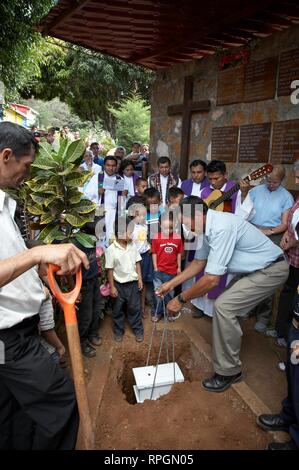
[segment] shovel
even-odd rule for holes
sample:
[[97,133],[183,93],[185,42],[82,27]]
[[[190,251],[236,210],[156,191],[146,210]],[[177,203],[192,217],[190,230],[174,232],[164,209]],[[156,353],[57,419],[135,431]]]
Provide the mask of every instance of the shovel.
[[63,308],[70,356],[77,401],[78,405],[80,420],[80,424],[82,428],[82,436],[85,450],[93,450],[95,445],[94,440],[94,431],[91,418],[87,394],[84,376],[83,366],[80,343],[75,307],[75,303],[80,291],[82,283],[82,275],[81,268],[76,274],[76,284],[74,289],[70,292],[62,293],[53,274],[61,268],[57,266],[49,264],[47,274],[50,287],[52,292]]

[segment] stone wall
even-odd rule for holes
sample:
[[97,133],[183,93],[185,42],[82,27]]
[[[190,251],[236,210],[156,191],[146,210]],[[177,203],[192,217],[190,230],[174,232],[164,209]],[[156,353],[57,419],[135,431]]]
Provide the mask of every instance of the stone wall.
[[[292,104],[289,97],[277,97],[273,99],[251,103],[243,103],[221,106],[216,106],[217,80],[219,58],[212,54],[212,56],[164,69],[158,72],[153,86],[152,99],[151,138],[151,146],[152,152],[151,163],[154,169],[157,156],[168,155],[171,159],[175,170],[179,168],[182,116],[167,116],[167,106],[183,103],[184,77],[191,74],[194,78],[194,88],[193,97],[194,101],[210,99],[211,103],[211,111],[207,113],[193,113],[190,134],[189,161],[199,157],[207,162],[211,160],[211,135],[212,127],[251,124],[299,118],[299,105]],[[251,48],[250,61],[258,60],[279,55],[281,51],[297,48],[299,44],[299,25],[278,33],[268,38],[257,40]],[[254,163],[227,163],[230,175],[237,178],[262,165]],[[285,165],[287,172],[285,186],[290,189],[295,189],[292,165]]]

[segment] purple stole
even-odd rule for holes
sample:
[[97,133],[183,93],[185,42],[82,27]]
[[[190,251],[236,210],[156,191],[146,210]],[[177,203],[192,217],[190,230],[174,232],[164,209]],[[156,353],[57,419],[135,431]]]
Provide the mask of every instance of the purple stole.
[[[193,182],[192,178],[190,178],[188,179],[183,181],[181,185],[181,188],[186,196],[190,196],[192,192],[193,186]],[[209,186],[209,182],[206,176],[201,183],[201,190]]]
[[133,181],[135,196],[137,193],[136,183],[139,178],[138,173],[137,175],[134,171],[133,176]]
[[[210,291],[209,290],[208,297],[210,299],[215,299],[222,293],[226,286],[227,278],[227,274],[225,274],[221,276],[220,281],[217,287],[216,287]],[[204,189],[201,194],[202,199],[206,198],[212,193],[214,189],[213,189],[209,186]],[[238,191],[231,196],[232,208],[233,213],[235,212],[237,195]],[[236,183],[232,181],[228,181],[225,186],[224,192],[230,190]],[[203,271],[196,276],[196,281],[198,281],[204,275],[204,271]]]

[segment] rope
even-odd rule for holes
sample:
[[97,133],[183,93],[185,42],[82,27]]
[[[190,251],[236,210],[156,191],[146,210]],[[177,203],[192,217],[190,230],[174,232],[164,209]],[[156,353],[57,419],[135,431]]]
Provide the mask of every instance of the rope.
[[[168,335],[168,330],[167,325],[168,321],[168,317],[166,313],[166,309],[164,297],[158,299],[155,314],[157,317],[158,307],[161,300],[163,304],[163,308],[164,324],[160,343],[158,356],[156,365],[155,370],[154,378],[152,386],[151,391],[150,399],[152,399],[155,386],[158,368],[160,360],[164,339],[165,336],[165,343],[166,349],[167,363],[169,363]],[[154,322],[149,347],[147,358],[146,366],[148,366],[152,348],[154,334],[157,330],[156,326],[156,322]],[[172,353],[173,363],[174,379],[174,383],[176,382],[175,367],[175,353],[174,334],[174,330],[172,330]]]

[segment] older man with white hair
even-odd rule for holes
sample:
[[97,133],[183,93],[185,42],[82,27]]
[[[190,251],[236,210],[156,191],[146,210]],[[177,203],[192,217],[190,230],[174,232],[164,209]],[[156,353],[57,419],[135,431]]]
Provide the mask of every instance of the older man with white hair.
[[101,172],[103,170],[102,169],[101,165],[94,163],[94,156],[92,151],[90,150],[86,150],[84,156],[83,155],[84,162],[80,165],[79,169],[90,171],[95,175]]

